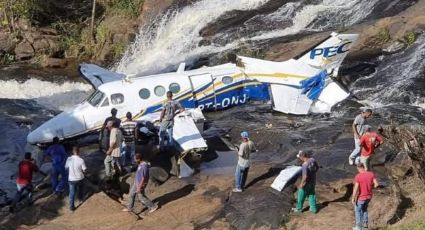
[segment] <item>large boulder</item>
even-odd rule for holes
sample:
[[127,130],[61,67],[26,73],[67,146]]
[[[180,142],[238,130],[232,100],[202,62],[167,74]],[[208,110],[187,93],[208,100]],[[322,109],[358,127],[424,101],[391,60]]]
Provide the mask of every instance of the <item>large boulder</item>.
[[24,41],[16,45],[14,52],[17,60],[25,60],[29,59],[33,57],[35,52],[33,47],[28,41]]
[[16,38],[11,34],[6,32],[0,32],[0,51],[11,52],[13,51],[15,47],[17,42],[18,42]]

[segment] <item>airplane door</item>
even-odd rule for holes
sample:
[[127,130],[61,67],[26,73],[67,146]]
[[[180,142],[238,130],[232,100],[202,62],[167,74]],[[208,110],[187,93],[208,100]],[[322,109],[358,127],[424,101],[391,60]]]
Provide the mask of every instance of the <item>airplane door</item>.
[[191,100],[193,100],[195,107],[198,107],[202,109],[200,110],[214,110],[216,107],[216,98],[214,84],[214,80],[211,74],[207,74],[189,75],[189,79],[191,84],[192,92],[192,96]]

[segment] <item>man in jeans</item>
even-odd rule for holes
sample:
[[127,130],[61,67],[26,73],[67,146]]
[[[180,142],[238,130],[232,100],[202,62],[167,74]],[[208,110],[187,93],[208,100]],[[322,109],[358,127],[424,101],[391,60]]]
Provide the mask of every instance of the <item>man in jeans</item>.
[[249,135],[248,132],[244,131],[242,132],[241,133],[242,142],[240,145],[238,152],[238,163],[236,167],[235,176],[235,187],[232,192],[242,192],[245,186],[246,181],[250,165],[249,159],[250,157],[251,152],[252,152],[256,151],[254,143],[249,139]]
[[365,169],[366,171],[370,171],[371,166],[370,165],[370,161],[371,157],[373,154],[375,149],[379,147],[379,146],[383,144],[383,140],[381,136],[375,132],[371,132],[371,128],[368,124],[365,127],[365,132],[362,136],[360,140],[361,147],[361,151],[360,162],[364,163]]
[[32,181],[32,176],[34,172],[38,172],[43,175],[47,176],[44,172],[40,171],[34,161],[31,157],[31,153],[30,152],[26,152],[23,160],[19,163],[18,170],[18,176],[16,181],[17,187],[17,192],[15,196],[9,209],[11,211],[9,212],[14,212],[17,203],[21,200],[22,196],[26,191],[27,193],[27,197],[29,201],[30,205],[32,202],[32,192],[33,188]]
[[159,140],[159,144],[160,150],[163,150],[165,146],[165,138],[167,135],[168,139],[168,146],[171,146],[173,144],[173,140],[172,133],[173,135],[174,118],[176,114],[177,111],[182,112],[184,111],[184,109],[180,104],[179,102],[173,100],[173,95],[171,91],[167,91],[167,101],[163,104],[163,108],[160,116],[160,120]]
[[354,121],[353,120],[352,128],[354,136],[354,140],[355,148],[350,155],[348,160],[350,165],[354,165],[355,161],[355,160],[359,155],[361,150],[360,143],[360,139],[364,132],[365,121],[372,115],[372,110],[370,109],[364,109],[361,114],[357,115]]
[[141,203],[148,208],[150,213],[154,212],[158,207],[158,205],[153,203],[145,194],[145,189],[148,183],[149,179],[149,167],[148,163],[143,160],[141,155],[142,154],[139,153],[135,154],[135,159],[136,163],[138,166],[136,173],[134,182],[131,187],[129,192],[128,203],[128,208],[121,210],[123,211],[127,211],[128,212],[133,210],[134,204],[136,195],[137,195]]
[[107,126],[108,129],[110,129],[110,143],[108,151],[106,152],[106,156],[104,161],[105,167],[105,172],[107,179],[111,179],[112,177],[112,173],[115,166],[122,173],[122,169],[120,161],[121,153],[121,149],[122,139],[123,139],[121,130],[117,127],[119,127],[117,123],[112,121],[108,121]]
[[301,213],[303,208],[304,202],[307,196],[309,200],[310,212],[317,213],[316,197],[315,192],[316,174],[319,169],[318,165],[314,158],[311,157],[311,153],[304,151],[300,151],[297,156],[303,163],[302,166],[302,176],[300,184],[298,186],[297,199],[297,203],[296,208],[292,210],[296,213]]
[[74,145],[73,150],[73,155],[69,157],[68,158],[66,162],[65,168],[68,169],[69,173],[69,178],[68,176],[69,184],[69,207],[71,211],[75,211],[75,207],[74,202],[76,194],[78,194],[78,198],[82,203],[83,199],[83,187],[84,173],[86,172],[87,168],[83,159],[79,156],[80,152],[79,147]]
[[133,121],[132,118],[132,114],[129,112],[126,113],[127,120],[121,123],[121,128],[124,140],[125,145],[124,147],[123,162],[122,162],[124,166],[131,165],[129,164],[134,163],[135,145],[135,141],[137,138],[137,129],[136,131],[137,126],[137,122]]
[[[57,194],[61,193],[64,189],[67,182],[67,174],[65,168],[65,163],[67,158],[67,154],[63,145],[59,143],[59,138],[54,136],[53,140],[53,144],[49,147],[47,149],[44,153],[44,156],[45,160],[48,156],[51,159],[52,163],[51,179],[53,192]],[[59,179],[60,176],[60,181]]]
[[354,185],[352,197],[352,202],[354,206],[356,224],[353,230],[361,230],[363,226],[363,228],[368,228],[368,213],[367,211],[368,205],[372,197],[372,187],[378,188],[378,183],[373,173],[374,172],[366,171],[363,163],[358,163],[357,166],[358,173],[354,179]]

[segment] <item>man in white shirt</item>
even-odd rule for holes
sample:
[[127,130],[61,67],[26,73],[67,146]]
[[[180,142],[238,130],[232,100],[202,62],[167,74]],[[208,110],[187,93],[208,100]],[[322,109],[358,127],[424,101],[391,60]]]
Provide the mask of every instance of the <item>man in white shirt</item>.
[[79,156],[80,152],[78,146],[74,146],[73,149],[73,155],[67,158],[66,164],[65,167],[68,171],[69,194],[69,206],[71,211],[75,210],[74,202],[76,194],[78,194],[79,199],[81,203],[83,199],[83,190],[82,192],[83,186],[84,174],[87,169],[87,168],[83,159]]
[[121,149],[123,138],[121,130],[117,127],[119,127],[117,123],[116,122],[108,121],[107,126],[107,127],[110,131],[110,144],[109,148],[106,153],[106,156],[104,162],[105,168],[105,172],[107,179],[108,180],[112,179],[113,174],[113,170],[116,166],[119,172],[122,172],[121,162]]

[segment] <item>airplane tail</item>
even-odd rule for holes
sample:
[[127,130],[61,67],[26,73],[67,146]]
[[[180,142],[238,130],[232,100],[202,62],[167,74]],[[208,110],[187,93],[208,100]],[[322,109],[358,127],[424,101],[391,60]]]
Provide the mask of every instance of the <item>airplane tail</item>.
[[313,67],[321,69],[326,69],[328,73],[330,73],[335,76],[337,75],[338,69],[350,49],[357,39],[359,34],[340,34],[333,32],[330,36],[320,42],[294,58],[295,60],[303,62]]

